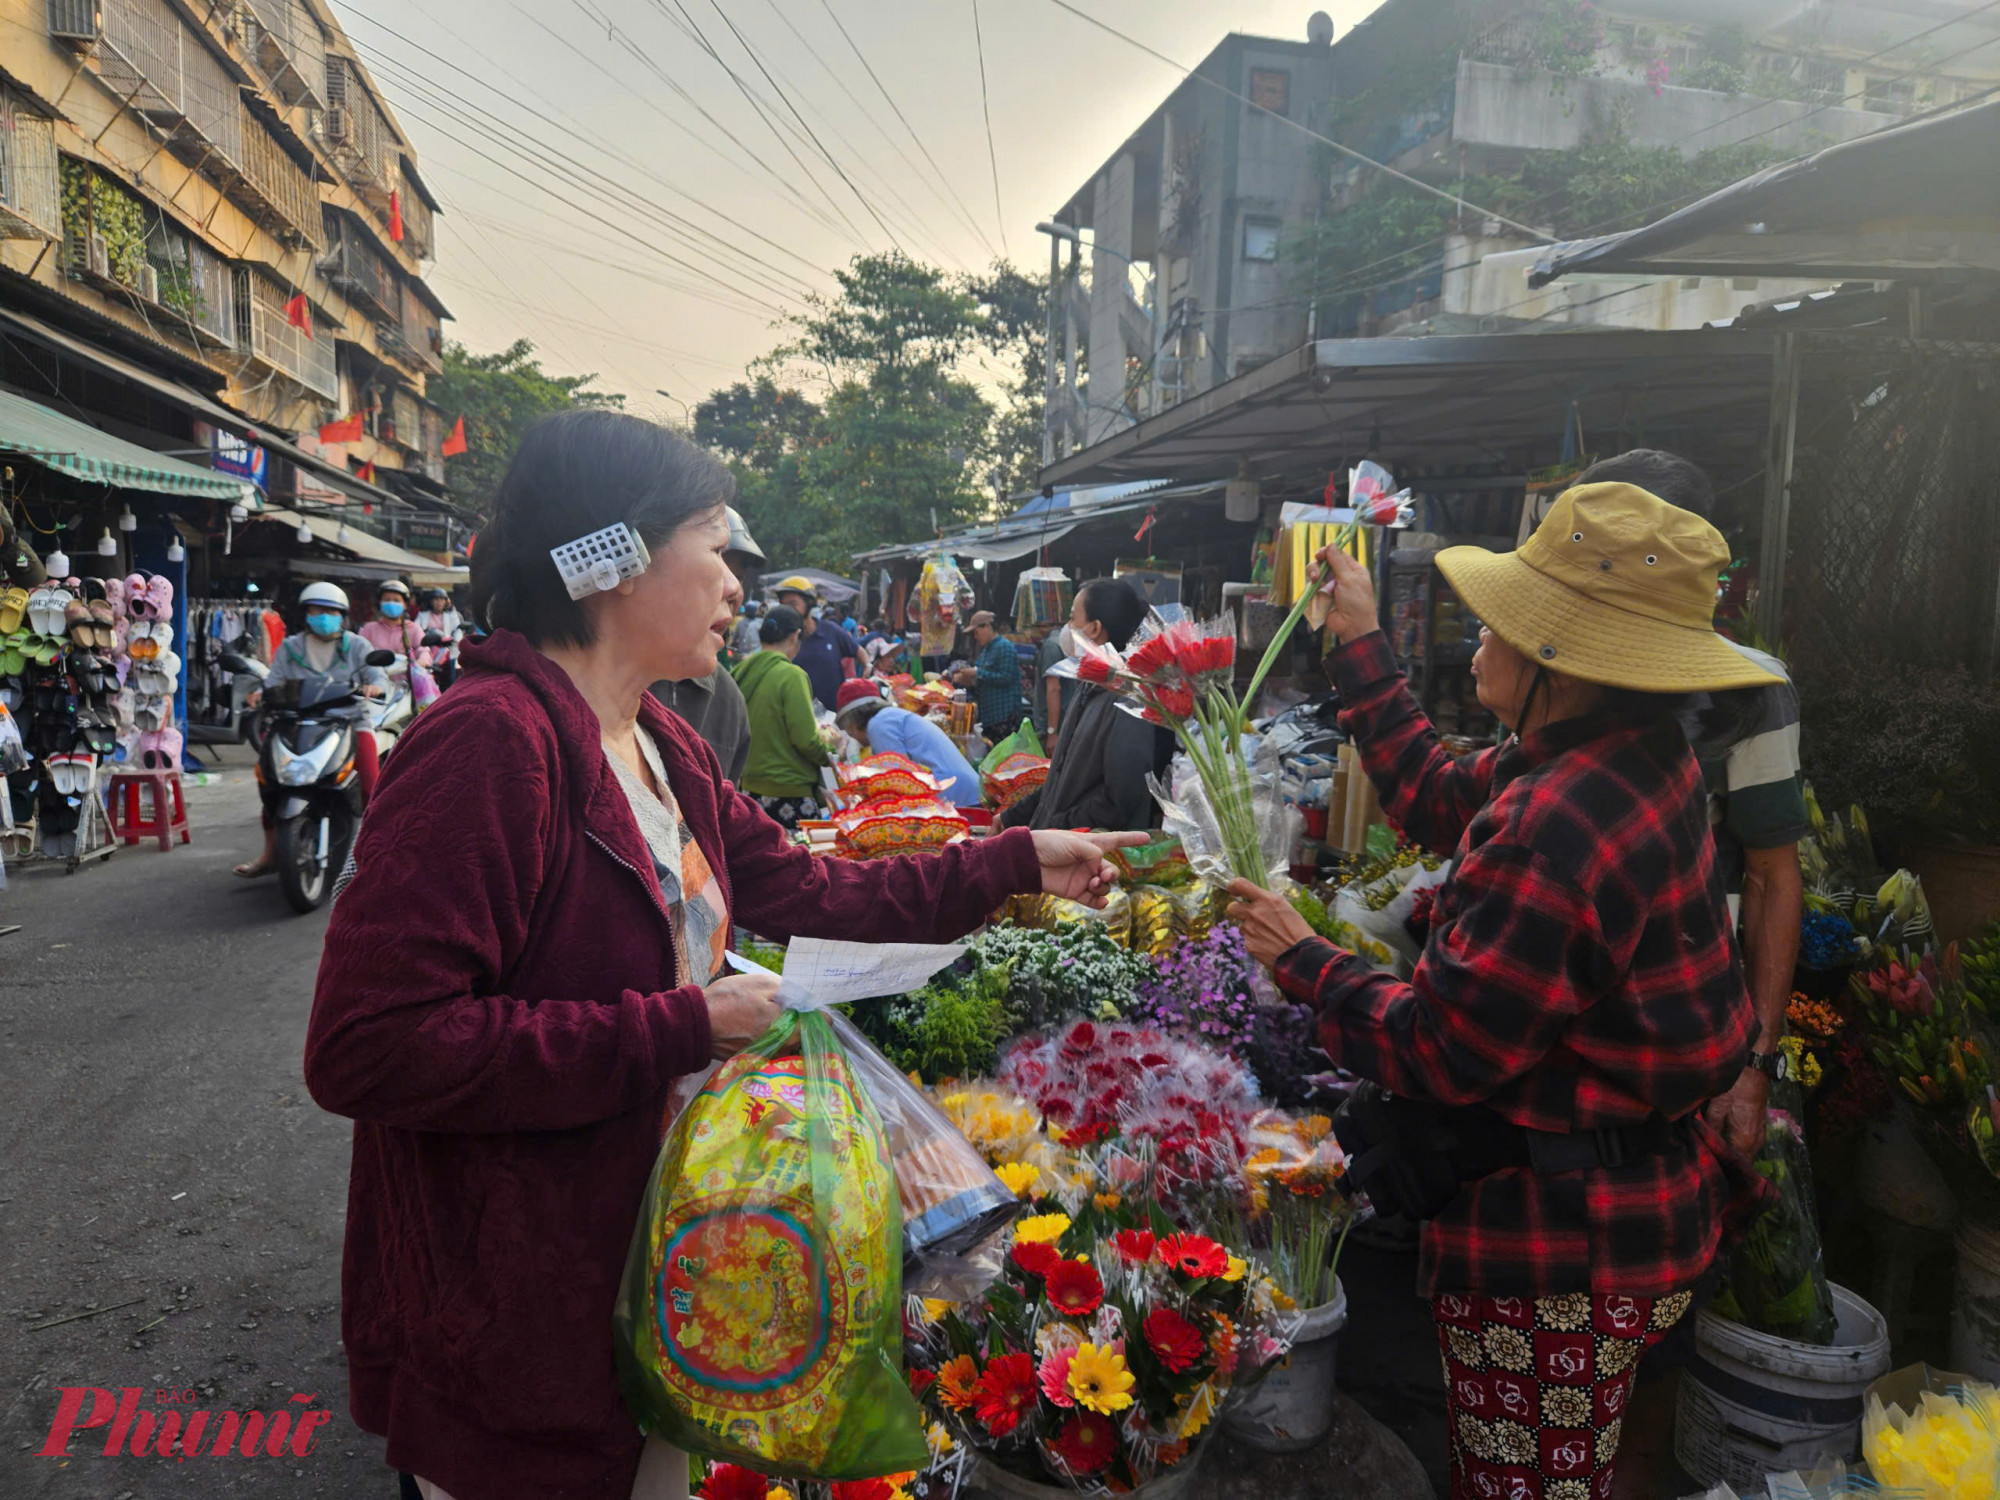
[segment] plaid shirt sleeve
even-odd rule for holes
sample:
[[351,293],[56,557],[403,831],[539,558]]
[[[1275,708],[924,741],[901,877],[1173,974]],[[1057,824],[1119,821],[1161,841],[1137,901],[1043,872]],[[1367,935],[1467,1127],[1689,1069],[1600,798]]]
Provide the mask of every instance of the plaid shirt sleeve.
[[[1424,955],[1410,983],[1401,982],[1322,940],[1300,943],[1281,957],[1278,979],[1289,994],[1320,1006],[1322,1044],[1334,1062],[1397,1093],[1454,1105],[1486,1101],[1539,1064],[1572,1019],[1590,1006],[1615,970],[1590,901],[1528,849],[1495,842],[1470,850],[1452,867],[1453,919]],[[1568,1129],[1567,1119],[1540,1128]]]
[[1341,727],[1355,743],[1388,817],[1413,840],[1433,852],[1448,855],[1455,849],[1468,822],[1488,800],[1497,750],[1486,750],[1457,760],[1445,752],[1431,723],[1408,688],[1384,634],[1378,631],[1340,646],[1330,658],[1342,699]]

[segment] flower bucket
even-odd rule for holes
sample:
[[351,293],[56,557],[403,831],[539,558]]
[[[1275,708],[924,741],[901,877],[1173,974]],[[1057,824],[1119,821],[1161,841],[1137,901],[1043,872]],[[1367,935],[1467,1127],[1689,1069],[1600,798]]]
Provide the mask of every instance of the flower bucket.
[[[1014,1497],[1018,1500],[1075,1500],[1078,1490],[1071,1487],[1028,1480],[1003,1469],[981,1456],[976,1456],[969,1487],[972,1491],[992,1495]],[[1191,1500],[1201,1492],[1195,1487],[1194,1480],[1207,1444],[1197,1444],[1185,1460],[1126,1493],[1133,1500]]]
[[1334,1300],[1305,1312],[1288,1354],[1257,1384],[1240,1394],[1227,1406],[1221,1422],[1224,1433],[1255,1450],[1268,1453],[1292,1453],[1311,1448],[1323,1439],[1333,1422],[1337,1346],[1348,1313],[1344,1287],[1336,1278]]
[[1890,1350],[1886,1322],[1875,1308],[1843,1287],[1831,1286],[1839,1325],[1832,1345],[1815,1346],[1760,1333],[1705,1309],[1696,1315],[1696,1348],[1681,1383],[1674,1433],[1674,1457],[1704,1488],[1727,1483],[1741,1493],[1762,1492],[1767,1474],[1809,1469],[1823,1459],[1852,1459],[1859,1451],[1863,1398],[1868,1385],[1890,1369]]
[[1985,1381],[2000,1380],[2000,1232],[1967,1222],[1956,1235],[1957,1267],[1950,1328],[1950,1368]]

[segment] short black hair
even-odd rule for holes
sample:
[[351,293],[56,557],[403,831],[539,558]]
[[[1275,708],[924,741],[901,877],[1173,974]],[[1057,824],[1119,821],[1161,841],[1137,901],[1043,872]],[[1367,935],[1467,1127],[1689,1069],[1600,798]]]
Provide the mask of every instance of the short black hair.
[[650,549],[664,545],[681,525],[717,510],[734,498],[735,479],[715,457],[667,427],[622,412],[580,408],[544,416],[527,430],[495,495],[491,520],[478,536],[471,567],[471,613],[486,629],[515,629],[537,646],[550,642],[586,646],[593,642],[589,620],[579,601],[571,599],[550,550],[622,522],[630,526]]
[[1104,626],[1111,645],[1122,651],[1145,619],[1148,605],[1132,585],[1121,579],[1101,579],[1085,584],[1080,592],[1086,618]]
[[764,615],[759,627],[759,640],[766,645],[774,645],[801,631],[804,625],[804,617],[797,611],[788,606],[774,604]]
[[1664,450],[1639,448],[1599,461],[1584,471],[1575,481],[1577,485],[1620,482],[1639,486],[1667,503],[1712,521],[1715,502],[1713,486],[1705,471],[1686,458]]

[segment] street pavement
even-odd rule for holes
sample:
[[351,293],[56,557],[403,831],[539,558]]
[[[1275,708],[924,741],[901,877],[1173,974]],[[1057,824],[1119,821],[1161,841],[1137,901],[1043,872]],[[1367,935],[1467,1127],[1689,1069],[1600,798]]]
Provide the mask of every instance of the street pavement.
[[[326,915],[296,916],[271,880],[244,883],[229,872],[260,843],[249,750],[229,746],[216,783],[186,789],[193,842],[165,854],[149,841],[66,877],[59,868],[9,868],[10,888],[0,894],[0,925],[22,928],[0,939],[0,1498],[150,1499],[156,1495],[392,1498],[397,1490],[380,1442],[351,1423],[339,1331],[339,1271],[351,1129],[314,1106],[301,1080],[302,1044]],[[189,1410],[275,1412],[301,1392],[330,1413],[305,1456],[145,1458],[103,1456],[104,1429],[77,1434],[66,1458],[39,1456],[65,1387],[144,1388],[143,1413],[171,1387]]]

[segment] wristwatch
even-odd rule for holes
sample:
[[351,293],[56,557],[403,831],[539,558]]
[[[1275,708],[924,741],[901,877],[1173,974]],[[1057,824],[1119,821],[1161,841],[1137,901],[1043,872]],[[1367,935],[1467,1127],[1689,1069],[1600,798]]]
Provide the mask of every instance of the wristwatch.
[[1760,1052],[1753,1049],[1747,1056],[1746,1067],[1762,1073],[1774,1081],[1778,1080],[1780,1073],[1780,1054],[1776,1052]]

